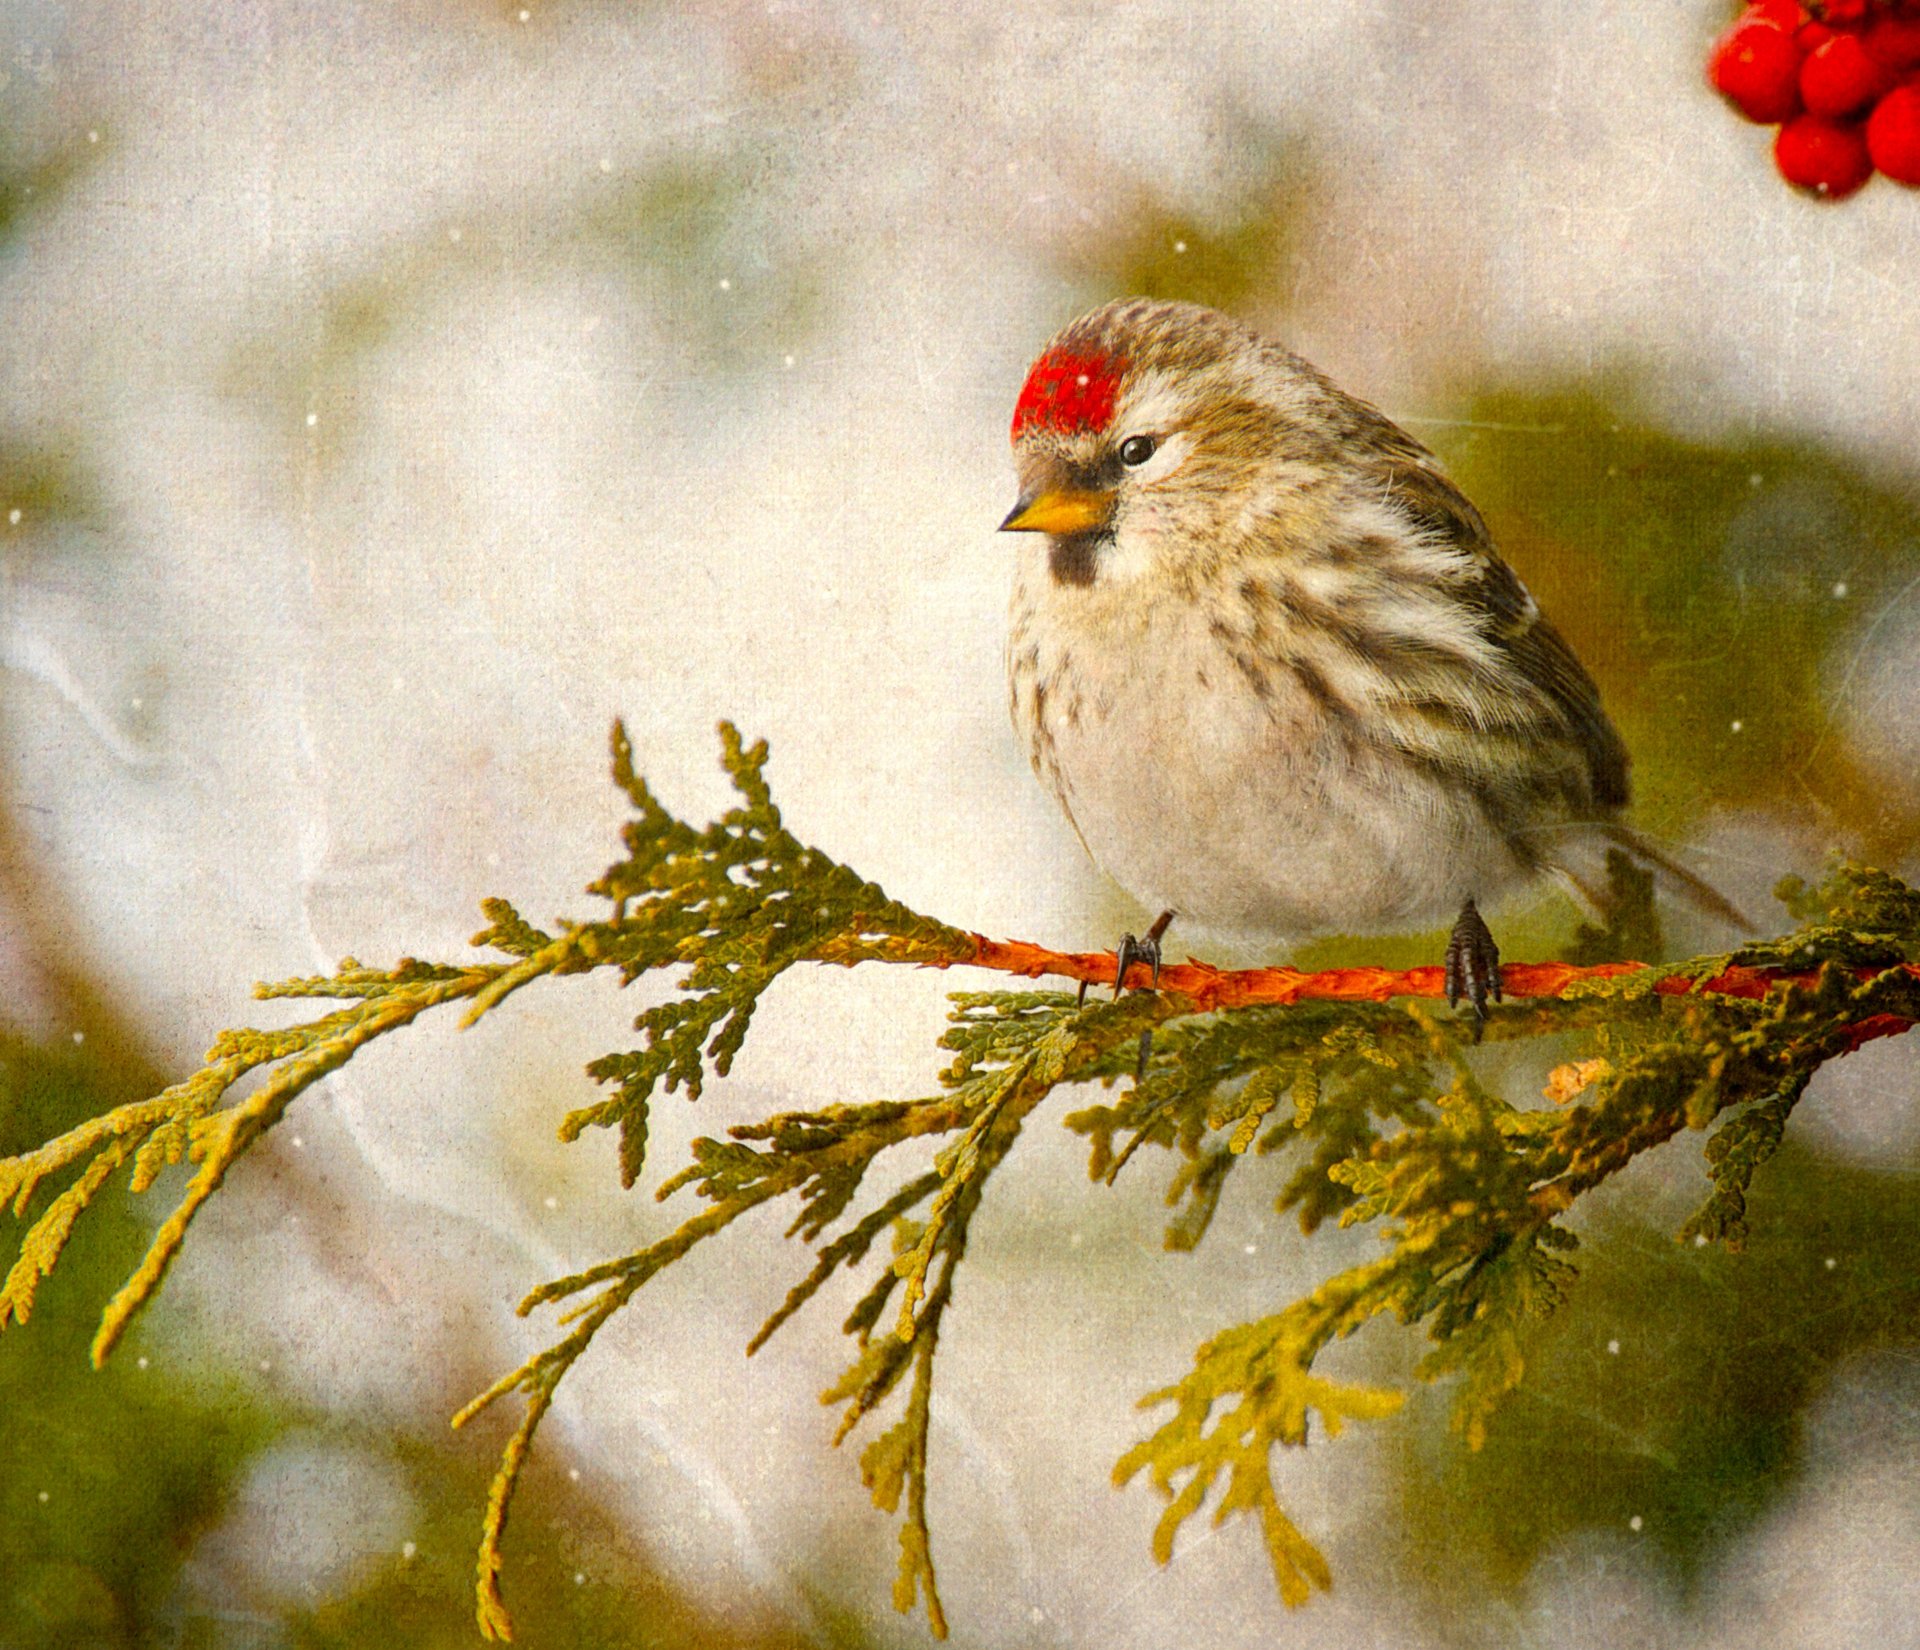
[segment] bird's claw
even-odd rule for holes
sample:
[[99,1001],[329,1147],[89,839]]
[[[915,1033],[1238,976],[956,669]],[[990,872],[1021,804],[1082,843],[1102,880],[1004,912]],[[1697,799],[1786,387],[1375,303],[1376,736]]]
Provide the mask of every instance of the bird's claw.
[[[1158,990],[1162,961],[1161,941],[1174,916],[1173,911],[1163,911],[1142,938],[1129,933],[1124,935],[1116,954],[1114,998],[1118,999],[1124,990],[1129,969],[1138,962],[1149,968],[1149,991]],[[1135,1071],[1136,1084],[1144,1078],[1152,1047],[1152,1027],[1147,1027],[1140,1034]]]
[[1467,900],[1451,932],[1445,952],[1445,991],[1449,1008],[1455,1008],[1463,998],[1470,1004],[1474,1017],[1474,1041],[1479,1041],[1483,1033],[1489,1000],[1499,1003],[1502,999],[1499,950],[1474,901]]
[[1124,935],[1116,955],[1116,968],[1114,995],[1116,1000],[1123,992],[1128,971],[1136,964],[1145,964],[1150,970],[1149,990],[1158,988],[1162,957],[1158,928],[1158,924],[1142,939],[1130,933]]
[[[1149,970],[1149,985],[1144,989],[1157,990],[1162,966],[1161,939],[1175,916],[1172,911],[1161,913],[1143,938],[1129,933],[1124,935],[1116,953],[1114,996],[1115,1001],[1124,993],[1128,971],[1136,964],[1144,964]],[[1136,1082],[1143,1078],[1152,1048],[1152,1031],[1150,1027],[1141,1032],[1136,1065]],[[1081,980],[1075,1007],[1084,1007],[1088,981]]]

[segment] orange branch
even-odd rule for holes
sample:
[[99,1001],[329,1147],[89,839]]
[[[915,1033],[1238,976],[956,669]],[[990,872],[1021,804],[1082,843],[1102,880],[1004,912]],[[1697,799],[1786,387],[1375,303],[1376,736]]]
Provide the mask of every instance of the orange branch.
[[[1290,1004],[1306,999],[1381,1001],[1398,996],[1437,998],[1445,995],[1444,970],[1437,965],[1397,971],[1376,967],[1339,968],[1307,973],[1286,966],[1228,971],[1191,959],[1161,968],[1160,987],[1190,999],[1201,1012],[1260,1004]],[[1094,984],[1113,984],[1116,958],[1112,952],[1068,953],[1021,941],[997,941],[971,933],[972,953],[930,966],[976,966],[1027,978],[1053,976]],[[1506,964],[1501,971],[1503,990],[1508,998],[1560,997],[1573,984],[1646,972],[1649,964],[1622,962],[1582,967],[1564,963]],[[1743,998],[1760,998],[1778,984],[1812,984],[1817,973],[1736,965],[1701,983],[1677,974],[1660,977],[1653,989],[1662,995],[1684,995],[1697,990]],[[1849,1046],[1909,1029],[1916,1021],[1885,1013],[1859,1022]],[[1137,964],[1129,972],[1128,985],[1143,989],[1151,983],[1148,968]],[[1881,971],[1859,967],[1854,974],[1864,980]],[[1905,964],[1906,971],[1920,979],[1920,966]]]

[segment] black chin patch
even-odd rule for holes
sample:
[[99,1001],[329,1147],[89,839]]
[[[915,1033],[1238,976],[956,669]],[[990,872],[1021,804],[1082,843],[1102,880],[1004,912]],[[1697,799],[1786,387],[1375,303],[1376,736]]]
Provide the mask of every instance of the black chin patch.
[[1094,583],[1097,571],[1097,555],[1103,536],[1092,532],[1052,537],[1049,547],[1049,570],[1055,583],[1086,588]]

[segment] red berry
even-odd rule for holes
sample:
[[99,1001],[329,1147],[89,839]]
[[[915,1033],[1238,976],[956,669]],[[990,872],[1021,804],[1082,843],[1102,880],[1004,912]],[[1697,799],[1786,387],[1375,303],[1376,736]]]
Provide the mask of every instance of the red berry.
[[1716,44],[1709,59],[1708,78],[1713,87],[1727,97],[1750,121],[1767,124],[1788,120],[1799,108],[1798,77],[1801,55],[1790,32],[1765,19],[1744,19],[1731,27]]
[[1743,15],[1741,21],[1762,20],[1769,21],[1790,31],[1796,28],[1807,19],[1807,12],[1799,0],[1752,0]]
[[1920,13],[1909,17],[1890,14],[1880,17],[1869,28],[1863,38],[1865,49],[1874,59],[1895,72],[1900,72],[1920,66]]
[[1810,53],[1835,36],[1836,31],[1823,22],[1809,21],[1800,26],[1795,32],[1795,41],[1802,53]]
[[1859,35],[1838,33],[1807,56],[1799,71],[1799,93],[1809,113],[1834,118],[1855,114],[1878,99],[1895,82],[1892,72],[1869,55]]
[[1868,11],[1868,0],[1824,0],[1818,9],[1826,22],[1838,28],[1855,27],[1865,22]]
[[1872,113],[1866,128],[1867,145],[1873,164],[1896,181],[1911,186],[1920,186],[1920,85],[1910,84],[1888,93]]
[[1860,126],[1802,114],[1782,126],[1775,143],[1776,166],[1784,179],[1798,187],[1835,200],[1852,193],[1867,182],[1875,168]]

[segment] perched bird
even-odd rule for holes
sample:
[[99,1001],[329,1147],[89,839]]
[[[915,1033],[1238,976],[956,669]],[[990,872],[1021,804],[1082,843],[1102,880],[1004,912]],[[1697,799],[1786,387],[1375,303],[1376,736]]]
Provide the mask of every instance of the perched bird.
[[1589,675],[1494,548],[1482,517],[1423,446],[1291,352],[1226,316],[1191,304],[1132,299],[1097,308],[1057,333],[1031,368],[1012,417],[1020,497],[1002,529],[1046,536],[1019,558],[1006,653],[1013,720],[1034,765],[1096,862],[1160,918],[1145,947],[1129,938],[1121,957],[1157,960],[1157,940],[1174,913],[1203,927],[1273,938],[1419,927],[1459,915],[1446,956],[1449,1001],[1468,998],[1478,1019],[1499,990],[1498,953],[1477,906],[1544,872],[1597,908],[1607,847],[1622,847],[1708,911],[1741,922],[1721,896],[1623,826],[1630,760]]

